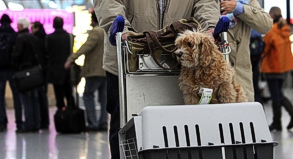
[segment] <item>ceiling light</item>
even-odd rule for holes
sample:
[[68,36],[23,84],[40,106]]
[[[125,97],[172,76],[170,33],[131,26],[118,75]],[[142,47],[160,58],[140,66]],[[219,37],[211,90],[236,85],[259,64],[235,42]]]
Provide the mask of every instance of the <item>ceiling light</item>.
[[55,1],[50,0],[48,4],[50,8],[57,8],[57,5]]
[[17,3],[11,2],[8,3],[8,8],[13,11],[20,11],[24,10],[24,9],[23,5]]
[[69,13],[73,13],[73,8],[70,6],[68,6],[64,9]]
[[7,8],[4,2],[2,1],[0,1],[0,10],[6,10]]

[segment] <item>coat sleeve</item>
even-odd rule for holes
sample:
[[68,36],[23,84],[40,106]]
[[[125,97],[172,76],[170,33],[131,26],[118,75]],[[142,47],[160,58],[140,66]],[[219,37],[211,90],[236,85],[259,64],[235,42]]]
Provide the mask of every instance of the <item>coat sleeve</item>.
[[47,37],[46,35],[45,42],[45,48],[46,52],[45,52],[47,57],[49,57],[50,53],[50,45],[49,41],[50,35],[48,35]]
[[264,34],[268,32],[272,28],[273,22],[273,21],[269,14],[263,10],[257,0],[251,0],[249,5],[245,5],[244,3],[244,13],[237,16],[240,19],[245,23],[258,32]]
[[215,0],[197,0],[197,1],[194,6],[194,16],[196,20],[200,23],[202,28],[205,30],[211,28],[215,28],[216,25],[220,17],[220,4]]
[[[86,41],[80,48],[76,53],[72,53],[68,58],[69,61],[73,61],[79,57],[80,56],[84,54],[86,55],[87,54],[92,53],[92,50],[97,46],[95,45],[100,45],[102,44],[98,44],[99,38],[103,38],[104,37],[99,37],[99,35],[101,35],[98,30],[93,29],[89,34],[89,35]],[[102,35],[104,35],[103,33]],[[102,45],[104,45],[103,43]]]
[[[99,22],[99,26],[101,27],[108,33],[113,22],[117,15],[123,15],[121,16],[126,17],[125,12],[125,6],[121,0],[94,0],[94,6],[96,15]],[[127,30],[128,27],[130,27],[130,22],[125,18],[125,23],[124,30]]]

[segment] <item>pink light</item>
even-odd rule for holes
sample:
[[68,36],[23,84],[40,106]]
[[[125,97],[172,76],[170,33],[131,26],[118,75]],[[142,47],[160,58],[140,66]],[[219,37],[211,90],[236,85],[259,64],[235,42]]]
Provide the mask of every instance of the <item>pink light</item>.
[[18,19],[23,17],[27,18],[30,22],[40,21],[44,26],[46,33],[49,34],[53,32],[54,31],[53,24],[53,20],[55,16],[59,16],[63,18],[64,22],[64,26],[63,27],[67,32],[72,33],[72,31],[74,24],[74,18],[73,13],[69,13],[64,10],[58,10],[40,9],[26,9],[22,11],[9,11],[11,10],[0,11],[0,17],[4,14],[5,14],[9,15],[13,22],[12,22],[11,26],[17,31],[17,23]]

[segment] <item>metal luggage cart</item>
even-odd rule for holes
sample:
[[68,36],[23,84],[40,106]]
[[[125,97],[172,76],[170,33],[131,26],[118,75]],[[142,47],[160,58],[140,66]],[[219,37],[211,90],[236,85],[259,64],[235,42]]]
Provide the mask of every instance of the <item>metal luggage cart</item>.
[[[125,125],[132,117],[132,114],[138,114],[145,106],[154,105],[177,105],[184,104],[183,100],[182,93],[178,86],[178,76],[181,70],[176,70],[172,71],[163,69],[157,66],[151,59],[152,57],[144,55],[138,55],[140,59],[138,59],[139,63],[138,62],[139,68],[137,71],[131,71],[128,65],[129,61],[128,60],[131,53],[126,42],[121,42],[121,33],[117,33],[116,37],[117,41],[117,50],[119,81],[120,105],[121,127]],[[168,61],[165,59],[161,59],[163,65],[168,65]]]
[[119,81],[121,129],[119,133],[120,151],[120,158],[127,159],[273,159],[273,148],[278,144],[272,141],[262,106],[258,103],[217,104],[190,106],[184,105],[182,93],[178,86],[178,77],[180,70],[171,71],[161,69],[150,62],[144,62],[148,58],[143,58],[138,64],[140,68],[136,71],[130,71],[128,64],[128,57],[131,53],[126,42],[121,40],[122,34],[117,32],[117,50]]

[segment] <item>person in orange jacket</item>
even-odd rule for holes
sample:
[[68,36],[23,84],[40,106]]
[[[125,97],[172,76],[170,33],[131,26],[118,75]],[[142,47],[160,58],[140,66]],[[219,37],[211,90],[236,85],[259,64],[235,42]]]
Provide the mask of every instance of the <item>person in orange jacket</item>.
[[272,130],[282,131],[281,114],[281,106],[283,106],[290,115],[291,117],[290,123],[288,124],[287,129],[293,128],[293,108],[292,104],[288,98],[286,98],[282,92],[282,86],[284,82],[285,77],[289,71],[293,70],[293,59],[291,51],[291,43],[289,39],[290,33],[290,27],[282,17],[280,8],[276,7],[272,7],[269,12],[274,22],[272,29],[265,35],[264,39],[265,45],[266,45],[262,56],[262,60],[260,70],[261,73],[263,73],[267,81],[269,90],[272,99],[273,117],[273,121],[271,125],[270,123],[269,129]]

